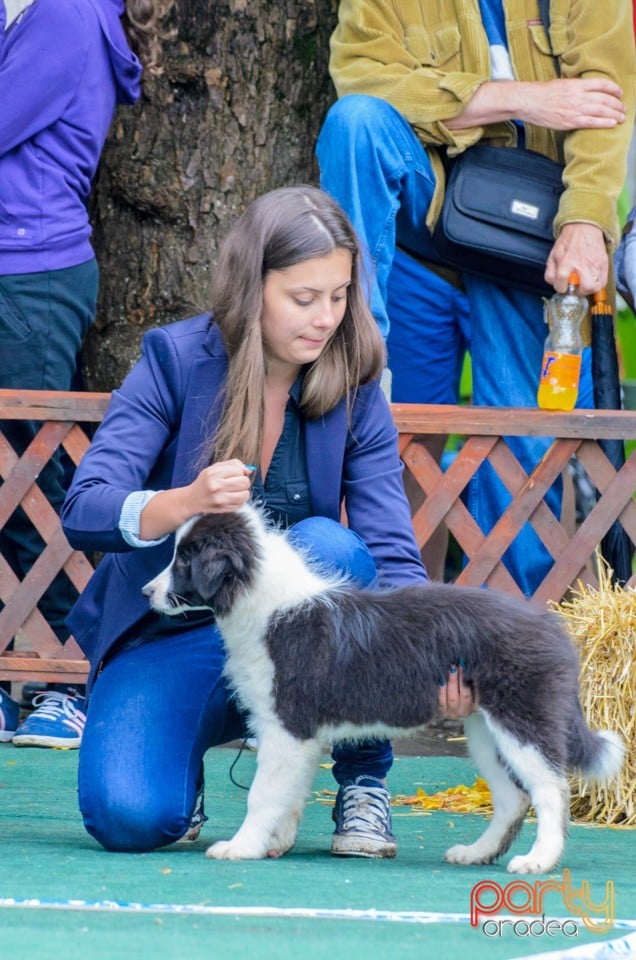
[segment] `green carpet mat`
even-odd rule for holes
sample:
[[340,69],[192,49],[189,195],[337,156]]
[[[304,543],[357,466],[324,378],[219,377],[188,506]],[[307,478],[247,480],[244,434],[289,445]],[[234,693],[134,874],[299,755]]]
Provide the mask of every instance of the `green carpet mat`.
[[[394,828],[400,851],[394,862],[330,857],[331,810],[314,797],[308,805],[295,849],[281,860],[257,862],[214,862],[203,855],[213,840],[231,836],[242,820],[246,796],[227,776],[236,752],[228,749],[211,750],[206,757],[206,812],[210,818],[199,841],[146,854],[107,854],[85,833],[76,805],[77,752],[0,746],[0,958],[24,954],[32,960],[79,954],[91,960],[115,960],[126,957],[184,960],[249,957],[258,960],[355,960],[367,949],[375,960],[517,958],[578,947],[598,951],[601,942],[615,940],[617,947],[636,938],[636,831],[572,826],[562,867],[570,870],[573,888],[588,882],[590,902],[599,903],[613,883],[617,924],[602,936],[575,925],[560,891],[545,892],[544,913],[561,921],[550,933],[511,924],[517,918],[503,908],[500,913],[509,923],[472,926],[468,920],[473,887],[484,880],[495,881],[503,889],[515,879],[504,870],[509,857],[531,846],[535,825],[529,821],[502,865],[460,868],[443,863],[443,851],[455,842],[470,842],[484,827],[483,816],[437,811],[422,815],[403,807],[394,808]],[[472,762],[457,757],[397,758],[389,780],[392,793],[414,794],[419,786],[431,792],[475,780]],[[236,766],[235,778],[248,785],[254,768],[254,754],[244,753]],[[320,768],[314,786],[318,790],[334,788],[330,770]],[[550,876],[557,882],[564,880],[561,867]],[[534,886],[536,877],[521,878]]]

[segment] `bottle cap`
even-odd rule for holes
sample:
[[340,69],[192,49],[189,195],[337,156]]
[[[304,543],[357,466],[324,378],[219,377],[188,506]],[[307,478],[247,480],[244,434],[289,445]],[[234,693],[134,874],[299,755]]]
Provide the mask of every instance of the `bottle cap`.
[[570,274],[568,280],[568,284],[571,285],[578,286],[580,282],[579,276],[577,272],[573,270]]

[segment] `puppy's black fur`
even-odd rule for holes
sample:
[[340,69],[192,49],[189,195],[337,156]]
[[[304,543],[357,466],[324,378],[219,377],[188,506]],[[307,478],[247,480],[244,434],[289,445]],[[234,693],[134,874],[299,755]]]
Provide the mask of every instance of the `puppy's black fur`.
[[439,683],[445,681],[450,663],[462,663],[466,679],[477,686],[480,704],[523,743],[534,742],[553,763],[563,765],[568,757],[567,730],[582,741],[580,748],[586,766],[593,763],[602,742],[577,721],[578,659],[556,616],[506,597],[475,589],[433,584],[407,587],[390,592],[340,591],[334,604],[333,597],[316,597],[272,620],[264,637],[276,671],[276,711],[287,728],[299,738],[315,737],[320,727],[350,722],[361,725],[379,722],[395,728],[418,728],[431,719],[437,711]]

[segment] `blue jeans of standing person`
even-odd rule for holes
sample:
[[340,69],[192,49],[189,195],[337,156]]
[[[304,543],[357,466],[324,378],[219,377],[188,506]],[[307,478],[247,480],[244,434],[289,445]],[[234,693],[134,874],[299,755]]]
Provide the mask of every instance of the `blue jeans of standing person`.
[[[79,773],[79,802],[87,831],[108,850],[144,852],[177,841],[187,831],[203,776],[203,757],[208,748],[248,735],[245,716],[239,711],[223,676],[225,653],[218,629],[210,623],[144,641],[143,637],[125,643],[105,665],[92,690],[80,752]],[[378,579],[373,559],[360,537],[339,524],[320,516],[300,521],[290,532],[291,540],[337,574],[348,574],[358,586],[374,586]],[[390,743],[376,740],[359,744],[345,743],[334,746],[334,777],[340,784],[363,774],[384,779],[393,761]]]
[[[0,388],[68,391],[73,388],[82,343],[95,317],[99,278],[96,259],[65,269],[18,275],[0,275]],[[42,552],[44,543],[22,510],[18,508],[0,533],[0,547],[15,573],[22,579]],[[61,642],[69,636],[64,621],[77,597],[77,593],[65,575],[58,575],[38,606]],[[59,513],[66,487],[64,466],[57,452],[42,470],[38,478],[38,484],[49,503]],[[32,421],[1,421],[0,428],[19,455],[24,452],[37,433],[40,423]]]
[[[365,249],[370,276],[370,307],[387,341],[393,401],[409,403],[456,403],[463,350],[469,342],[473,373],[473,404],[481,406],[536,407],[536,395],[546,330],[541,297],[465,274],[463,278],[464,294],[421,264],[419,258],[439,263],[425,220],[436,184],[428,154],[404,117],[387,102],[370,96],[348,95],[336,102],[329,111],[316,145],[322,185],[347,211]],[[530,597],[545,576],[554,561],[527,523],[504,556],[504,563],[524,593]],[[490,531],[512,499],[490,466],[484,465],[470,485],[468,497],[470,510],[484,534]],[[508,445],[528,473],[547,451],[551,439],[535,437],[507,438]],[[585,350],[578,407],[593,407],[590,350]],[[562,485],[559,479],[545,497],[555,516],[560,517]]]

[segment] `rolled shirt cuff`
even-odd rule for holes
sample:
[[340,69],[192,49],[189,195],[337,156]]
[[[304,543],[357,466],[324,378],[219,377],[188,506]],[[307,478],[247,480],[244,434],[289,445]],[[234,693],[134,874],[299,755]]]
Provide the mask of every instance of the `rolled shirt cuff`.
[[144,540],[140,538],[140,520],[142,511],[146,505],[159,491],[144,490],[142,491],[135,491],[128,495],[123,504],[119,522],[119,529],[125,541],[133,547],[148,547],[156,545],[167,539],[168,535],[156,540]]

